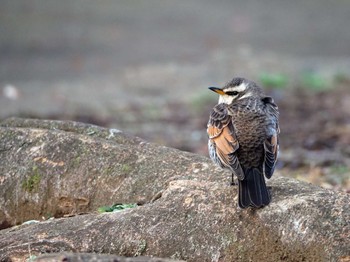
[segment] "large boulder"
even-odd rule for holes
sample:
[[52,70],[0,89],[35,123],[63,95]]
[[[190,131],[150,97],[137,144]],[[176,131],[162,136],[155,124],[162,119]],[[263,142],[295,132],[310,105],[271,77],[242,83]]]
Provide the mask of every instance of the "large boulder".
[[[229,175],[217,168],[205,157],[147,143],[119,132],[77,123],[33,120],[11,119],[3,122],[0,128],[0,157],[2,162],[0,172],[0,202],[3,224],[11,225],[30,219],[39,219],[48,212],[57,217],[67,214],[73,216],[17,226],[0,231],[0,260],[27,259],[29,255],[64,251],[113,254],[127,256],[153,256],[194,261],[345,261],[350,260],[350,203],[348,194],[328,190],[296,180],[280,177],[273,178],[268,183],[272,193],[273,201],[269,206],[258,210],[248,209],[242,210],[237,207],[237,188],[229,185]],[[118,212],[97,214],[91,212],[100,206],[115,203],[139,203],[137,207]],[[84,212],[91,214],[77,215]]]
[[228,179],[217,171],[207,158],[184,152],[174,149],[155,145],[138,138],[129,136],[118,130],[108,129],[76,122],[72,122],[11,118],[0,123],[0,157],[1,161],[0,170],[0,228],[22,223],[27,220],[71,215],[95,211],[103,205],[111,205],[117,203],[147,203],[172,180],[183,179],[197,179],[211,181],[224,181]]
[[164,258],[144,257],[145,256],[131,257],[124,257],[113,255],[102,254],[94,253],[72,253],[62,252],[60,253],[56,253],[40,255],[40,257],[32,256],[32,260],[36,262],[89,262],[93,261],[108,262],[175,262],[179,262],[183,261]]

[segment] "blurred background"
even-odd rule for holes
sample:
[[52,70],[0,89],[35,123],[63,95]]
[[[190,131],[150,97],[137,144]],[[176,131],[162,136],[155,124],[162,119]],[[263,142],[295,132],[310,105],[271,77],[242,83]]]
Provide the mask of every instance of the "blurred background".
[[221,86],[235,76],[243,76],[259,83],[274,97],[281,110],[281,155],[278,167],[278,173],[304,180],[332,189],[350,192],[350,1],[306,0],[300,1],[259,0],[223,1],[195,0],[180,1],[160,0],[139,1],[87,0],[64,1],[44,0],[1,0],[0,5],[0,120],[13,116],[73,120],[119,129],[153,142],[208,156],[206,124],[210,110],[217,102],[217,96],[208,90],[207,86]]

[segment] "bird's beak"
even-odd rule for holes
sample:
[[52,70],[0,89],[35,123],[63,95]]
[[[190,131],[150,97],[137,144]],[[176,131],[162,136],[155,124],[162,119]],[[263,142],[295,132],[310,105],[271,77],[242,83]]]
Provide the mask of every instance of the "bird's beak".
[[225,93],[221,88],[215,87],[209,87],[209,89],[221,95],[224,95]]

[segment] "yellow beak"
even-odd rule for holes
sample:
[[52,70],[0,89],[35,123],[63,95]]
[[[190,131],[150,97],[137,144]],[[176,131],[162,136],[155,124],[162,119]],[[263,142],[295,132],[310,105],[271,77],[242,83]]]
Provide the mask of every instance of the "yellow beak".
[[224,95],[225,93],[221,88],[215,87],[209,87],[209,89],[221,95]]

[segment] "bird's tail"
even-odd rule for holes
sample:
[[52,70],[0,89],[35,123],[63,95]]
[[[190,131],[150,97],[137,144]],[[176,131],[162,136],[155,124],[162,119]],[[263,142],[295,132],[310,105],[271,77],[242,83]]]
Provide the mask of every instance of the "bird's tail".
[[245,177],[243,180],[239,180],[239,207],[245,208],[250,206],[256,208],[260,208],[265,206],[269,204],[271,200],[271,197],[266,186],[264,177],[263,173],[256,168],[252,168],[245,170]]

